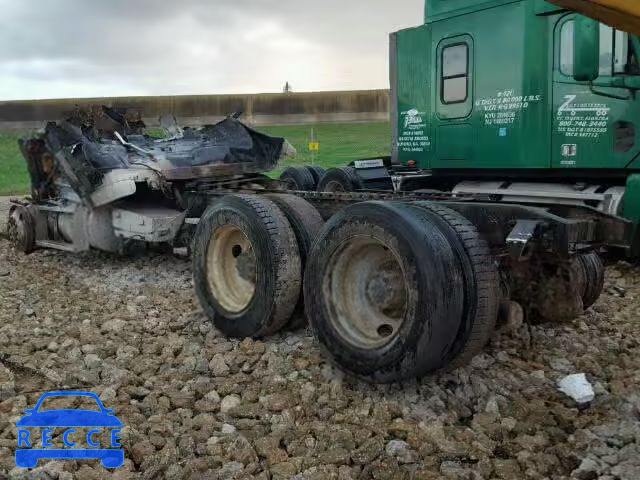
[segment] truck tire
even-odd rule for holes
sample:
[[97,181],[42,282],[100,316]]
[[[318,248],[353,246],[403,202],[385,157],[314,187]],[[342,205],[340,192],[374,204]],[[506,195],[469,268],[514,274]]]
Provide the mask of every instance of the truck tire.
[[339,212],[327,223],[312,251],[305,274],[304,287],[306,311],[315,336],[333,361],[348,373],[368,382],[387,383],[423,376],[446,365],[459,330],[464,310],[464,282],[462,269],[446,235],[428,212],[401,203],[383,202],[366,202],[349,206]]
[[308,169],[311,174],[314,180],[314,191],[316,190],[318,185],[322,178],[326,173],[326,171],[324,168],[317,166],[307,166],[306,168]]
[[584,293],[582,297],[583,301],[583,305],[585,310],[594,305],[600,296],[604,288],[604,280],[605,270],[604,265],[600,257],[597,253],[582,254],[578,257],[578,261],[583,269],[585,285]]
[[[302,270],[303,274],[313,245],[324,225],[324,221],[322,217],[315,207],[305,200],[296,196],[287,194],[271,194],[266,196],[275,203],[282,211],[291,225],[295,234],[300,255]],[[295,310],[287,327],[293,330],[302,328],[307,325],[307,321],[304,310],[304,300],[302,292]]]
[[288,322],[300,297],[301,285],[301,261],[294,231],[281,210],[269,199],[252,195],[237,194],[225,196],[208,209],[201,218],[193,243],[193,265],[196,294],[208,318],[227,336],[237,338],[259,338],[276,333]]
[[482,351],[494,333],[501,302],[501,291],[499,274],[494,256],[492,255],[486,242],[480,235],[474,225],[458,212],[431,202],[411,202],[410,205],[429,211],[436,216],[436,221],[440,221],[442,230],[446,232],[463,268],[464,279],[465,307],[462,323],[448,362],[448,367],[456,368],[467,363]]
[[312,174],[306,167],[290,167],[285,170],[280,177],[280,180],[286,185],[287,189],[294,191],[315,191],[316,183]]
[[19,249],[26,254],[32,253],[36,249],[35,230],[35,220],[30,212],[26,207],[19,205],[15,205],[10,208],[9,216],[7,222],[6,230],[8,239]]
[[341,167],[328,170],[319,183],[317,190],[320,192],[351,192],[363,189],[363,185],[359,177],[358,177],[356,169],[352,167]]

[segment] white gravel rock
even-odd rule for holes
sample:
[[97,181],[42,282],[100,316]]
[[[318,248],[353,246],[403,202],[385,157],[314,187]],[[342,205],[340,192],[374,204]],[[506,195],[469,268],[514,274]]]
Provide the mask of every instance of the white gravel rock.
[[558,384],[560,391],[572,398],[579,404],[589,403],[595,399],[595,393],[592,385],[587,379],[585,373],[580,374],[574,374],[563,378]]
[[408,443],[398,440],[393,440],[387,443],[385,448],[385,452],[391,457],[395,458],[399,463],[403,464],[407,464],[414,463],[418,457],[415,451],[411,449]]
[[240,397],[236,395],[230,395],[223,398],[221,402],[220,409],[222,413],[227,413],[231,410],[241,405],[242,401]]

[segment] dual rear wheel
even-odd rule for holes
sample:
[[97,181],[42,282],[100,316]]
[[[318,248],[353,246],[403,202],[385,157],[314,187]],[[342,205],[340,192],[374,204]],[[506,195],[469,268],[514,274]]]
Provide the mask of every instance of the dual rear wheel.
[[244,195],[227,195],[206,211],[199,223],[194,242],[194,272],[196,293],[206,313],[220,330],[229,336],[241,338],[249,337],[256,338],[271,335],[286,327],[299,328],[305,325],[304,306],[302,298],[302,274],[313,243],[319,234],[324,222],[316,209],[303,199],[291,195],[275,194],[266,196]]
[[274,333],[286,326],[299,327],[304,320],[301,310],[302,297],[314,334],[336,363],[353,375],[371,382],[391,382],[424,375],[430,372],[468,359],[483,347],[493,329],[499,300],[496,268],[487,248],[473,227],[456,212],[429,204],[369,202],[349,206],[333,217],[323,230],[321,217],[309,202],[287,195],[265,196],[230,195],[220,200],[205,213],[199,224],[194,251],[194,270],[197,294],[207,314],[224,334],[234,337],[263,337]]
[[385,383],[423,376],[431,372],[467,361],[483,348],[493,331],[499,303],[497,270],[488,248],[473,226],[456,212],[428,203],[412,203],[368,202],[346,208],[329,221],[314,249],[314,254],[306,271],[304,284],[307,312],[315,334],[329,354],[341,367],[359,378],[376,383]]
[[[283,194],[257,195],[227,195],[207,210],[199,224],[194,246],[194,271],[197,295],[207,315],[226,336],[259,338],[273,334],[286,327],[300,328],[308,317],[312,331],[332,360],[350,374],[369,382],[388,383],[426,375],[439,369],[457,367],[467,362],[482,350],[494,331],[499,309],[508,296],[494,257],[474,225],[457,212],[433,202],[363,202],[343,208],[325,224],[312,204],[296,196]],[[565,269],[554,268],[555,276],[542,268],[536,282],[529,279],[511,293],[534,319],[537,312],[527,310],[525,298],[535,299],[535,305],[551,305],[557,318],[559,302],[548,296],[550,291],[563,298],[576,298],[581,311],[595,302],[603,287],[603,266],[596,254],[579,256]],[[532,265],[522,264],[528,276],[535,271]]]

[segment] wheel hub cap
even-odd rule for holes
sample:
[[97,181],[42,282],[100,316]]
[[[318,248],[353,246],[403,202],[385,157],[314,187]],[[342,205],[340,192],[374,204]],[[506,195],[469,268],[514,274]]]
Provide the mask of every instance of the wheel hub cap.
[[240,313],[248,307],[256,292],[257,266],[253,248],[248,238],[240,228],[230,225],[215,230],[209,246],[207,256],[207,265],[210,289],[213,296],[223,308],[232,313]]
[[401,263],[398,257],[382,242],[372,237],[359,236],[350,239],[336,252],[328,266],[323,289],[323,293],[329,312],[331,322],[344,340],[358,348],[367,349],[377,349],[389,343],[396,337],[404,323],[408,302],[408,292]]

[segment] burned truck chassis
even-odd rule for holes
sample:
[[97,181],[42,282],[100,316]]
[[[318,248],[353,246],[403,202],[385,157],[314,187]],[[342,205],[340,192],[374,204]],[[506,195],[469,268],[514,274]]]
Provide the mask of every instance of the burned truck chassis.
[[181,239],[187,211],[193,209],[185,200],[185,193],[206,185],[207,190],[219,188],[250,188],[270,182],[262,173],[274,168],[279,160],[295,152],[285,139],[263,135],[237,120],[238,115],[232,115],[217,124],[196,129],[180,128],[173,117],[162,117],[160,121],[165,131],[165,138],[156,139],[144,134],[145,124],[131,113],[104,106],[100,109],[78,110],[65,121],[49,123],[43,131],[19,142],[31,179],[32,200],[28,205],[14,204],[11,218],[12,234],[25,252],[41,247],[77,252],[95,249],[110,252],[123,252],[131,244],[172,244]]

